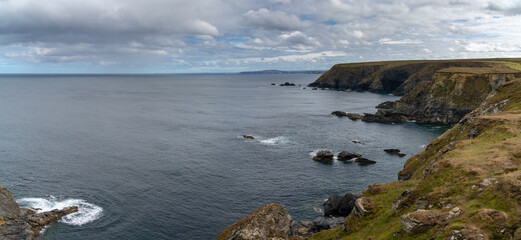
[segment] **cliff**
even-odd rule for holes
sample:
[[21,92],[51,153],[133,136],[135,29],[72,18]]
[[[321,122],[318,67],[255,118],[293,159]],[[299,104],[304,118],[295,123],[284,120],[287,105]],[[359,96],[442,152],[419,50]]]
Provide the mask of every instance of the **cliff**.
[[[398,119],[414,120],[419,123],[433,123],[454,124],[477,107],[494,88],[503,82],[521,77],[521,59],[474,59],[468,60],[399,61],[345,64],[337,64],[309,86],[339,89],[350,89],[359,91],[384,92],[390,92],[396,95],[404,95],[401,99],[397,101],[391,109],[383,109],[378,111],[376,116],[381,118],[383,122],[392,122],[393,118],[385,120],[385,116],[404,116]],[[371,121],[380,121],[374,116],[370,116]]]
[[[510,80],[506,78],[504,82],[500,80],[497,85],[472,112],[468,114],[451,129],[430,143],[424,151],[408,159],[399,175],[402,180],[386,184],[373,185],[363,193],[363,197],[372,203],[370,214],[363,216],[352,214],[345,221],[344,226],[312,235],[309,239],[521,239],[521,149],[521,79]],[[486,77],[478,81],[496,77],[485,72]],[[477,99],[482,97],[483,91],[469,90],[480,95]],[[442,79],[449,79],[445,75]]]
[[37,238],[38,236],[46,226],[55,222],[64,216],[78,211],[78,207],[69,207],[59,210],[55,210],[39,213],[32,209],[20,208],[16,202],[11,192],[0,185],[0,239],[5,240],[32,240]]

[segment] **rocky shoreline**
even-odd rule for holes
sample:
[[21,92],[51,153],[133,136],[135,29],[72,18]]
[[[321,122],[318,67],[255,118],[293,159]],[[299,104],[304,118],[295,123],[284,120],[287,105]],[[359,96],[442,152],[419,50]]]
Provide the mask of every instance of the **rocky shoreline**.
[[56,209],[51,211],[45,212],[37,213],[37,209],[20,208],[16,202],[11,192],[7,189],[1,186],[0,187],[0,239],[5,240],[35,240],[45,227],[56,222],[64,216],[78,211],[78,207],[74,206],[65,208],[60,210]]
[[[217,239],[327,239],[477,239],[481,240],[496,239],[521,239],[521,206],[519,190],[521,186],[521,154],[519,148],[521,138],[521,70],[507,68],[503,63],[508,59],[493,60],[413,61],[336,65],[310,86],[314,87],[349,88],[354,90],[391,91],[404,96],[398,101],[379,104],[377,114],[356,115],[335,111],[333,115],[377,122],[400,122],[413,120],[419,123],[433,123],[456,124],[453,128],[431,142],[424,151],[409,158],[398,175],[399,181],[372,185],[359,196],[331,196],[324,204],[324,210],[331,216],[348,213],[343,224],[335,228],[338,216],[328,219],[323,217],[310,221],[302,221],[296,233],[294,225],[284,236],[258,238],[253,235],[243,238],[229,238],[225,231],[235,231],[235,224],[225,230]],[[403,153],[396,149],[385,149],[387,153],[402,157]],[[517,59],[513,66],[521,65],[521,60]],[[280,223],[271,221],[274,226]]]

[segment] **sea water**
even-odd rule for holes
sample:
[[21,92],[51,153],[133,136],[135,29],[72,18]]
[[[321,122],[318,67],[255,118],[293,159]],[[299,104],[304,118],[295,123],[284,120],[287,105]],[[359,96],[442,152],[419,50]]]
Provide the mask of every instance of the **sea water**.
[[[311,220],[321,215],[321,204],[329,195],[363,191],[369,184],[394,181],[407,158],[423,150],[426,144],[446,130],[443,126],[410,123],[392,124],[368,123],[335,117],[329,113],[336,110],[360,113],[374,113],[377,103],[399,99],[393,95],[337,91],[302,89],[319,75],[252,75],[225,74],[217,75],[0,75],[0,184],[10,189],[20,205],[47,210],[75,205],[81,207],[79,212],[66,217],[43,233],[44,240],[83,239],[215,239],[223,229],[244,217],[259,207],[272,202],[284,205],[295,220]],[[335,161],[331,165],[312,161],[313,152],[326,148],[336,153],[346,150],[357,152],[378,163],[366,166]],[[385,154],[384,148],[398,148],[408,155],[404,158]],[[295,87],[271,86],[285,82],[296,83]],[[241,135],[253,135],[255,140],[244,139]]]

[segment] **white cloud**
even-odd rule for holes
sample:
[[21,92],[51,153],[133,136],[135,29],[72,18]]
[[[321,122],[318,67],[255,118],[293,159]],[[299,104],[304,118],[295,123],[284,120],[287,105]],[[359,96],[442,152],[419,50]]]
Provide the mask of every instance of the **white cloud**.
[[288,14],[284,12],[280,11],[271,11],[265,8],[262,8],[256,11],[251,10],[243,14],[244,23],[250,26],[261,28],[269,30],[278,30],[282,31],[297,30],[302,28],[302,24],[300,20],[297,16]]

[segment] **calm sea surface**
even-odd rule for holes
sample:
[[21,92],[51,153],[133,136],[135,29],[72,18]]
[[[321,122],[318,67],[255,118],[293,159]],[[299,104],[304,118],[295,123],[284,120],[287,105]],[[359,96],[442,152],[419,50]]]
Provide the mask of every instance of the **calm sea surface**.
[[[295,220],[311,220],[320,215],[320,203],[330,195],[361,191],[371,184],[393,181],[406,160],[383,152],[383,148],[398,148],[410,156],[422,150],[425,145],[447,128],[432,125],[367,123],[334,117],[330,113],[335,110],[350,112],[376,112],[374,106],[385,101],[399,99],[393,95],[302,89],[298,87],[271,86],[270,83],[293,82],[304,86],[314,81],[319,75],[60,75],[24,76],[2,75],[0,81],[0,184],[12,190],[20,205],[49,209],[80,204],[80,213],[69,217],[48,229],[43,236],[44,240],[120,239],[215,239],[223,229],[263,205],[272,202],[284,204]],[[365,166],[335,161],[332,165],[311,161],[311,153],[319,149],[329,149],[336,153],[345,150],[357,151],[378,164]],[[257,140],[244,140],[242,134],[254,135]],[[355,144],[351,140],[359,140],[366,144]]]

